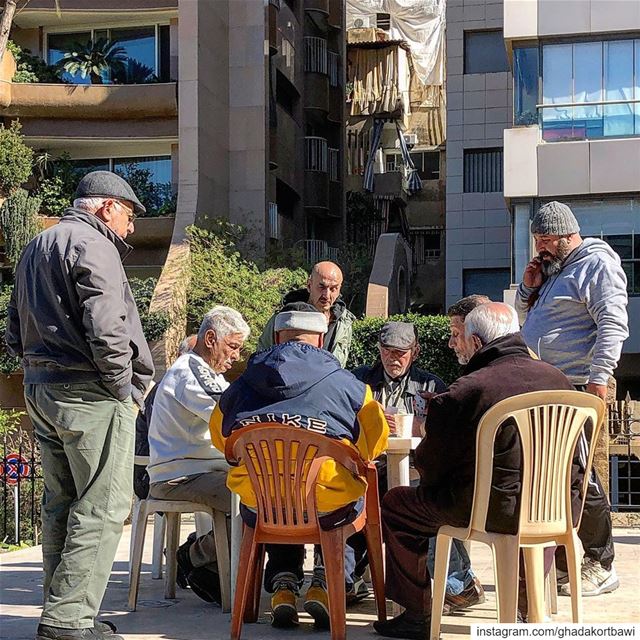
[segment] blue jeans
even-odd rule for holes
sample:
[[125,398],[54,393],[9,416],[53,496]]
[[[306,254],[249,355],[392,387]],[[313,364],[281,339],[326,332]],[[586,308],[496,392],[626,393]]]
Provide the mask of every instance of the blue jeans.
[[[474,575],[472,571],[469,556],[462,542],[453,538],[449,562],[449,569],[447,579],[446,592],[451,595],[458,595],[473,582]],[[435,549],[436,537],[432,537],[429,542],[429,546],[427,560],[428,569],[432,578],[434,575]]]

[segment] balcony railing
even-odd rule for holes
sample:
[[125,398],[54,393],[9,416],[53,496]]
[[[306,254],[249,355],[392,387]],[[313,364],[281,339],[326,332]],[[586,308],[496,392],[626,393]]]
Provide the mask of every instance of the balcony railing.
[[279,217],[277,204],[269,201],[268,206],[268,226],[269,238],[274,239],[280,239]]
[[339,167],[339,149],[331,148],[328,149],[329,171],[329,175],[330,181],[338,182],[340,178]]
[[315,264],[322,261],[329,260],[336,262],[338,261],[339,251],[338,247],[329,247],[327,242],[323,240],[309,239],[297,242],[295,246],[301,246],[304,253],[305,261],[310,264]]
[[[570,140],[581,140],[614,137],[640,136],[640,99],[631,100],[620,100],[596,101],[585,103],[576,103],[572,102],[536,105],[538,113],[538,122],[542,132],[542,139],[548,142]],[[527,119],[527,114],[520,114],[516,119],[516,124],[534,124],[536,120],[531,118]]]
[[335,52],[329,51],[328,54],[328,68],[329,80],[330,86],[335,87],[339,87],[339,54]]
[[328,70],[327,40],[323,38],[306,36],[304,39],[305,59],[304,70],[307,72],[327,74]]
[[328,147],[326,138],[311,136],[305,138],[305,170],[310,171],[317,171],[326,173],[328,169]]

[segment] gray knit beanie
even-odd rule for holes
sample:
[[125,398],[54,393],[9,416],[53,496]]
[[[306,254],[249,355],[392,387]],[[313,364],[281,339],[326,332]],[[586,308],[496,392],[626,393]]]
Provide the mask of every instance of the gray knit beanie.
[[557,201],[553,201],[544,205],[538,210],[531,223],[531,233],[534,234],[560,236],[564,236],[580,232],[580,229],[578,222],[570,208],[566,205]]

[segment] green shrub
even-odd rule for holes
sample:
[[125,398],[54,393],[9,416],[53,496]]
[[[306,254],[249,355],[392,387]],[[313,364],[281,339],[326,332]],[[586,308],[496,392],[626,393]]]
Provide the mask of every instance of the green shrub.
[[132,277],[129,281],[140,317],[144,334],[147,341],[152,341],[160,339],[169,327],[170,323],[169,317],[166,312],[148,312],[155,287],[157,283],[157,278],[152,278],[140,279]]
[[38,214],[41,202],[40,198],[31,196],[23,189],[18,189],[7,198],[0,208],[0,230],[4,237],[6,258],[14,270],[18,263],[24,247],[42,230],[42,225]]
[[29,49],[23,49],[12,41],[8,41],[7,48],[13,55],[16,62],[16,71],[11,81],[15,83],[62,83],[60,71],[54,66],[48,65],[43,59],[38,56],[33,55]]
[[17,120],[12,122],[8,129],[0,123],[0,195],[8,196],[31,177],[33,158],[33,150],[24,143],[20,124]]
[[[419,367],[436,374],[448,384],[454,381],[460,374],[459,366],[453,352],[447,345],[449,337],[449,319],[445,316],[425,316],[413,314],[391,316],[388,320],[411,322],[416,326],[421,350],[417,363]],[[382,326],[387,320],[380,318],[371,318],[358,319],[354,324],[352,341],[347,368],[351,369],[363,365],[371,365],[379,358],[378,343],[378,335]]]
[[293,269],[282,268],[261,270],[255,263],[241,257],[234,244],[238,240],[237,227],[220,222],[217,229],[213,231],[191,226],[187,230],[191,248],[191,279],[188,291],[187,310],[188,333],[196,332],[205,313],[215,304],[223,304],[239,310],[251,328],[251,333],[245,346],[245,353],[254,350],[261,332],[272,313],[279,308],[282,296],[290,290],[304,285],[307,279],[307,272],[301,268]]
[[9,375],[20,368],[20,360],[9,355],[6,348],[6,344],[4,339],[7,322],[7,312],[12,290],[12,286],[0,286],[0,374]]

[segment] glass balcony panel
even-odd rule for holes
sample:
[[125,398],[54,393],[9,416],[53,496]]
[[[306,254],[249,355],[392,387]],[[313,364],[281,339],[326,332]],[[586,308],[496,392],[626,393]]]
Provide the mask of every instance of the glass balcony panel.
[[538,48],[519,48],[514,50],[514,125],[528,125],[537,124],[538,118],[536,107],[538,100],[539,52]]
[[[49,34],[47,41],[48,46],[47,55],[47,60],[48,64],[53,65],[60,61],[67,52],[74,49],[76,46],[84,48],[91,39],[91,31],[85,31],[83,32],[77,32],[61,34]],[[77,84],[90,84],[90,77],[82,78],[79,73],[72,74],[65,72],[61,77],[67,82]]]

